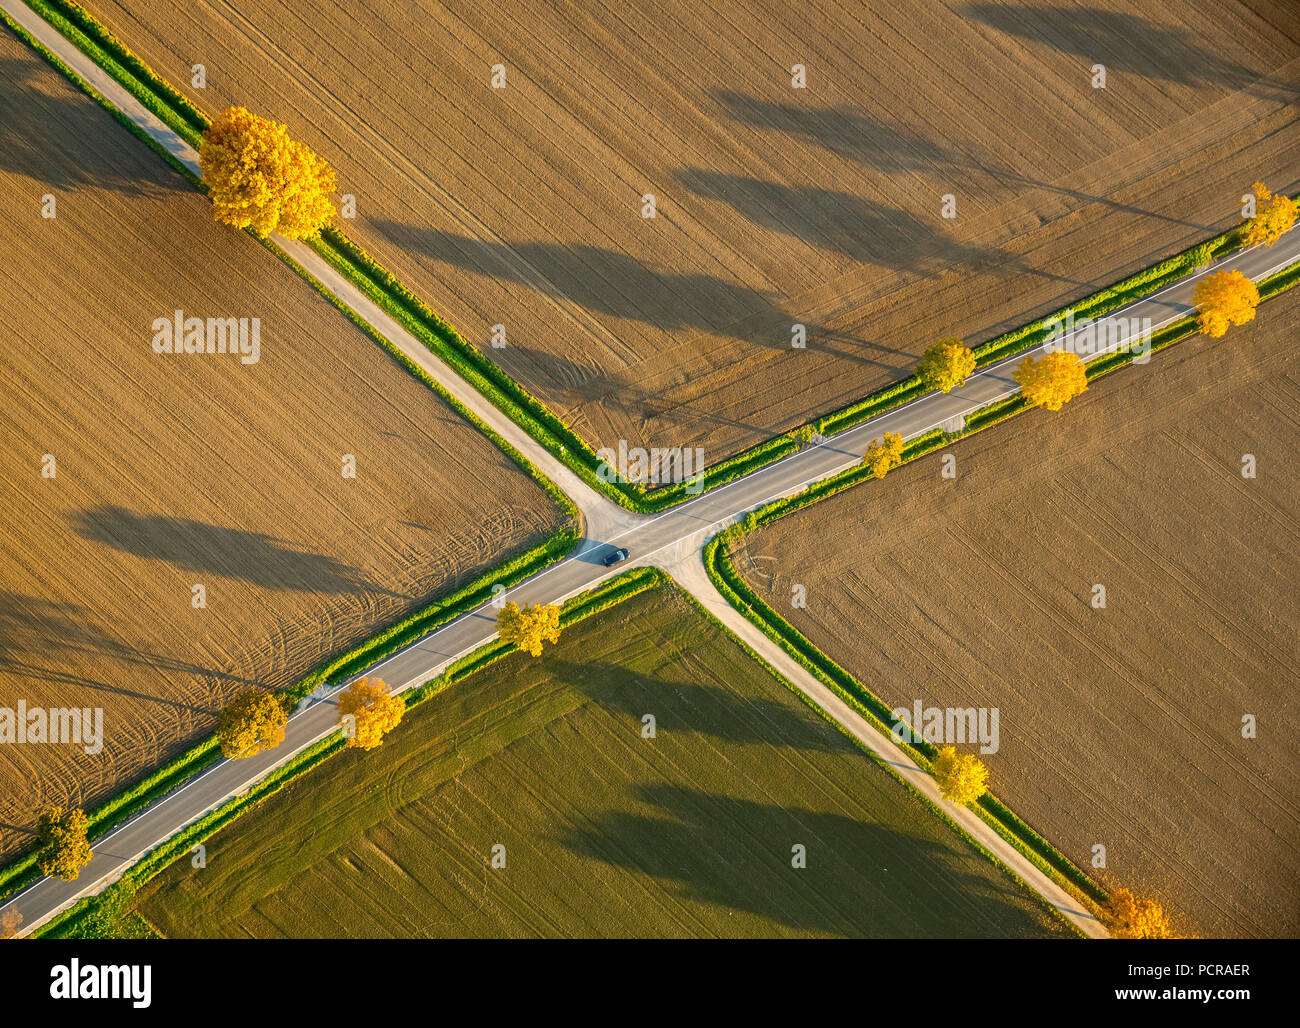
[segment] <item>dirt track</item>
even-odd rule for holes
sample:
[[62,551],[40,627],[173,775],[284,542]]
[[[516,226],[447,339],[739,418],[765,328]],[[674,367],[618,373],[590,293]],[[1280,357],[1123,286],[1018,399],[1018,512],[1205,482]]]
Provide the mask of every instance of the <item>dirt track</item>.
[[[1088,867],[1097,842],[1108,850],[1102,880],[1156,891],[1179,914],[1182,927],[1201,935],[1294,936],[1300,929],[1300,793],[1293,776],[1295,730],[1300,723],[1295,627],[1300,621],[1300,531],[1295,454],[1300,446],[1300,390],[1293,355],[1300,294],[1293,291],[1264,307],[1258,321],[1216,343],[1197,339],[1155,356],[1150,365],[1109,375],[1058,414],[1031,413],[952,446],[958,477],[945,481],[937,454],[762,529],[736,559],[743,572],[792,623],[893,706],[998,707],[1001,749],[987,757],[995,793],[1082,867]],[[795,582],[807,586],[807,610],[790,605]],[[1241,737],[1243,714],[1257,716],[1258,738]],[[1246,452],[1258,462],[1255,480],[1240,475]],[[1090,606],[1098,582],[1107,588],[1105,610]]]
[[[21,847],[39,806],[91,802],[146,771],[211,725],[225,697],[250,681],[279,687],[460,580],[534,543],[558,522],[557,508],[523,472],[252,239],[214,224],[204,199],[26,47],[6,32],[0,34],[0,221],[7,253],[0,277],[0,373],[6,388],[0,411],[0,662],[0,707],[103,706],[104,752],[90,757],[72,745],[0,745],[0,856]],[[261,358],[249,365],[228,354],[155,355],[152,322],[179,308],[192,317],[259,317]],[[343,454],[356,455],[357,477],[343,478]],[[191,606],[194,584],[206,586],[206,609]],[[56,197],[55,218],[41,218],[42,196]],[[45,453],[56,457],[56,477],[41,477]]]
[[[849,3],[563,4],[542,0],[464,8],[367,0],[343,8],[317,0],[90,1],[89,7],[161,74],[210,112],[238,102],[283,120],[336,164],[360,214],[346,229],[481,347],[502,323],[509,345],[490,351],[514,376],[568,417],[594,445],[701,446],[710,462],[896,379],[936,335],[982,338],[1073,299],[1237,220],[1237,199],[1258,176],[1279,189],[1296,187],[1300,15],[1285,2],[1064,5],[1030,10],[1002,3],[910,3],[879,14]],[[789,348],[792,322],[809,326],[807,350]],[[791,89],[789,66],[807,65],[807,89]],[[957,220],[940,218],[940,196],[957,196]],[[491,65],[506,65],[506,89],[490,89]],[[654,193],[659,216],[644,221],[639,198]],[[1107,65],[1107,88],[1091,88],[1092,64]],[[205,64],[207,88],[189,86],[192,64]]]

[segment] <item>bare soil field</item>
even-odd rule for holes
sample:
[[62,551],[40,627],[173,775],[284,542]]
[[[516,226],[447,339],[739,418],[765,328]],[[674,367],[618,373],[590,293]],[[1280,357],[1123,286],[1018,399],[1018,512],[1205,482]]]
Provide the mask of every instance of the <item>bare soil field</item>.
[[[278,119],[335,163],[359,213],[344,229],[485,350],[494,324],[506,327],[507,346],[487,351],[595,445],[701,446],[709,463],[899,379],[933,338],[952,334],[976,341],[1059,307],[1239,220],[1238,198],[1260,177],[1277,190],[1297,188],[1300,8],[1283,0],[1031,4],[928,0],[873,9],[853,2],[559,3],[549,0],[463,5],[367,0],[341,6],[321,0],[88,0],[88,7],[156,70],[210,114],[236,102]],[[807,349],[790,348],[793,323],[807,325]],[[943,195],[956,197],[956,219],[941,218]],[[806,66],[806,88],[792,88],[793,64]],[[656,197],[657,217],[642,218],[643,195]],[[1093,64],[1106,66],[1106,88],[1093,88]],[[191,86],[192,65],[205,66],[205,88]],[[505,66],[505,88],[490,86],[496,64]]]
[[[251,682],[278,688],[454,585],[549,535],[564,514],[524,472],[249,236],[213,224],[208,201],[22,43],[0,30],[0,218],[6,250],[0,274],[0,381],[0,708],[103,707],[103,751],[90,756],[75,745],[0,745],[0,856],[23,847],[39,807],[92,803],[156,765],[211,726],[226,697]],[[237,354],[155,354],[153,322],[180,309],[187,317],[260,318],[260,355],[246,365]],[[356,478],[343,477],[344,454],[356,457]],[[192,606],[194,585],[204,586],[206,607]],[[53,218],[41,217],[45,195],[54,197]]]
[[[1184,930],[1212,936],[1295,936],[1300,930],[1300,791],[1293,772],[1299,715],[1296,628],[1300,621],[1300,489],[1294,456],[1300,448],[1300,380],[1293,355],[1300,298],[1294,290],[1263,306],[1258,320],[1216,343],[1198,338],[1153,356],[1152,363],[1107,375],[1058,414],[1031,412],[953,446],[958,476],[945,480],[936,454],[774,523],[751,536],[736,565],[789,621],[892,706],[997,707],[1001,748],[986,759],[995,793],[1085,870],[1098,843],[1107,847],[1102,881],[1156,891],[1178,914]],[[791,607],[792,584],[807,586],[807,610]],[[1242,738],[1243,715],[1257,718],[1257,738]],[[1255,457],[1257,478],[1242,477],[1244,454]],[[1092,607],[1096,584],[1106,587],[1104,610]]]
[[[731,936],[1038,937],[1068,933],[1029,893],[977,852],[907,790],[796,697],[676,590],[651,590],[573,627],[538,661],[518,653],[416,707],[375,753],[340,753],[208,840],[209,866],[197,871],[182,859],[141,890],[136,907],[167,937],[666,937]],[[657,719],[654,739],[642,737],[642,717],[649,712]],[[793,845],[805,846],[806,868],[791,867]],[[488,866],[496,845],[504,846],[505,867]]]

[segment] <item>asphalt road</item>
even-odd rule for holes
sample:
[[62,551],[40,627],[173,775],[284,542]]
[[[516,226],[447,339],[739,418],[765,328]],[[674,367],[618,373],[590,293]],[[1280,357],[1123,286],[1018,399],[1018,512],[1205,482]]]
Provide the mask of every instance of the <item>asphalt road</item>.
[[[1018,391],[1010,375],[1025,353],[982,370],[948,394],[929,394],[654,517],[628,513],[594,491],[550,455],[304,245],[277,238],[277,244],[351,306],[552,478],[582,510],[586,536],[571,556],[509,590],[508,598],[521,603],[557,603],[637,564],[651,564],[671,570],[683,568],[714,533],[754,509],[857,463],[870,442],[889,431],[910,439]],[[288,721],[285,741],[275,750],[239,761],[223,761],[155,803],[94,844],[94,858],[74,883],[46,877],[24,890],[11,902],[23,916],[24,935],[65,907],[116,879],[140,857],[336,728],[336,709],[330,694],[306,700]],[[486,605],[455,620],[364,672],[402,691],[435,677],[448,663],[493,639],[496,608]],[[1197,279],[1213,270],[1236,269],[1258,280],[1300,258],[1300,231],[1293,231],[1271,248],[1242,251],[1108,316],[1139,321],[1149,318],[1153,332],[1188,313]],[[177,157],[197,169],[197,155],[188,145],[19,0],[0,0],[0,6]],[[614,568],[605,568],[599,559],[615,546],[628,547],[632,557]],[[1113,340],[1116,347],[1130,343],[1128,335]],[[1038,357],[1047,347],[1029,351]]]

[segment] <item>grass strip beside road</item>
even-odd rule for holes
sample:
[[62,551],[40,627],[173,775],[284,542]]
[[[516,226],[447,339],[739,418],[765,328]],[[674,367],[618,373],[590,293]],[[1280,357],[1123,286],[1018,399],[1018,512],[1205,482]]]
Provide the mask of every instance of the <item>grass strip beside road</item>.
[[[71,939],[156,937],[149,923],[130,909],[135,893],[161,871],[245,813],[343,748],[342,737],[333,733],[300,754],[240,797],[231,800],[145,857],[120,880],[98,896],[86,898],[35,932],[36,937]],[[591,616],[651,589],[674,588],[670,579],[656,568],[637,568],[567,602],[562,610],[561,625],[566,629]],[[408,693],[408,709],[459,683],[515,651],[515,646],[494,641],[445,670],[441,675]],[[683,594],[692,607],[734,640],[749,657],[808,705],[904,787],[908,784],[897,773],[790,683],[753,649],[736,637],[693,597]],[[927,799],[920,797],[926,808],[1033,897],[1053,919],[1077,933],[1078,928],[995,857],[941,809]]]
[[[342,231],[330,228],[308,243],[328,262],[583,481],[629,511],[652,514],[726,484],[799,450],[801,437],[810,432],[829,435],[844,431],[919,397],[927,391],[914,373],[853,403],[706,467],[699,481],[654,487],[607,479],[594,449],[565,422],[459,333]],[[197,150],[210,119],[72,0],[25,0],[38,13]],[[1069,316],[1095,319],[1153,292],[1241,246],[1241,228],[1234,228],[1161,261],[1056,312],[974,346],[978,369],[1039,345],[1050,336],[1056,323]],[[40,45],[34,44],[49,58],[173,165],[176,161]],[[308,275],[313,285],[338,305],[337,298]]]
[[[386,658],[444,624],[488,601],[493,585],[512,586],[568,555],[579,538],[579,513],[572,500],[523,455],[272,242],[249,233],[278,258],[306,279],[354,324],[384,348],[403,368],[426,385],[501,449],[552,498],[568,522],[540,544],[516,556],[391,625],[351,649],[320,664],[280,695],[291,706],[321,684],[344,679]],[[140,99],[143,91],[155,98],[147,106],[180,132],[176,113],[157,110],[167,87],[154,75],[155,91],[145,90],[128,66],[151,72],[76,5],[46,0],[31,0],[30,5]],[[135,784],[87,811],[91,840],[100,837],[208,767],[220,757],[214,736],[201,740]],[[0,13],[7,26],[136,136],[202,189],[194,174],[4,12]],[[27,852],[0,866],[0,901],[40,877],[35,852]],[[190,107],[188,140],[197,145],[199,138],[194,126],[203,116]],[[110,57],[100,44],[121,49],[121,64]],[[72,11],[73,19],[63,17],[58,9]]]
[[[345,679],[385,659],[443,625],[489,601],[494,585],[500,584],[510,588],[568,554],[578,536],[570,526],[556,532],[547,541],[432,602],[347,651],[328,659],[280,694],[286,706],[290,708],[320,685]],[[185,783],[221,758],[215,734],[205,737],[127,789],[110,797],[87,811],[92,848],[96,840]],[[0,902],[40,877],[34,850],[16,857],[0,869]]]
[[[174,835],[139,860],[121,878],[97,895],[85,897],[31,934],[38,938],[119,938],[129,934],[132,923],[123,919],[133,893],[173,862],[247,811],[346,746],[341,732],[334,732],[303,750],[248,789]],[[670,583],[667,575],[655,568],[634,568],[563,604],[560,627],[566,628],[638,594]],[[449,666],[441,674],[404,694],[408,710],[517,650],[514,644],[494,640]]]
[[[729,549],[761,527],[872,478],[861,463],[811,485],[795,495],[768,504],[716,535],[704,547],[704,563],[711,580],[735,609],[883,734],[892,735],[897,727],[903,739],[898,745],[922,767],[930,770],[938,749],[925,741],[909,741],[906,725],[895,718],[890,707],[863,683],[818,648],[766,602],[748,584],[736,569]],[[986,792],[975,809],[981,818],[1064,888],[1096,909],[1108,900],[1106,891],[992,794]],[[963,431],[949,433],[936,428],[910,440],[904,448],[903,463],[908,463],[1032,408],[1019,394],[991,403],[968,416]],[[1195,318],[1188,315],[1154,334],[1150,353],[1156,353],[1197,332]],[[1261,298],[1272,298],[1300,281],[1300,262],[1273,275],[1259,284]],[[1087,369],[1089,382],[1133,363],[1136,353],[1118,352],[1089,362]]]

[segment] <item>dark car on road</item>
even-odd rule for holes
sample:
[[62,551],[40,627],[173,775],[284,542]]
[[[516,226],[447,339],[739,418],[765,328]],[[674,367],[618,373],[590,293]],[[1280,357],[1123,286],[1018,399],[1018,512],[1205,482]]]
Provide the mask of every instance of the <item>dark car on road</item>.
[[617,548],[602,559],[602,563],[606,566],[611,566],[628,558],[630,552],[625,548]]

